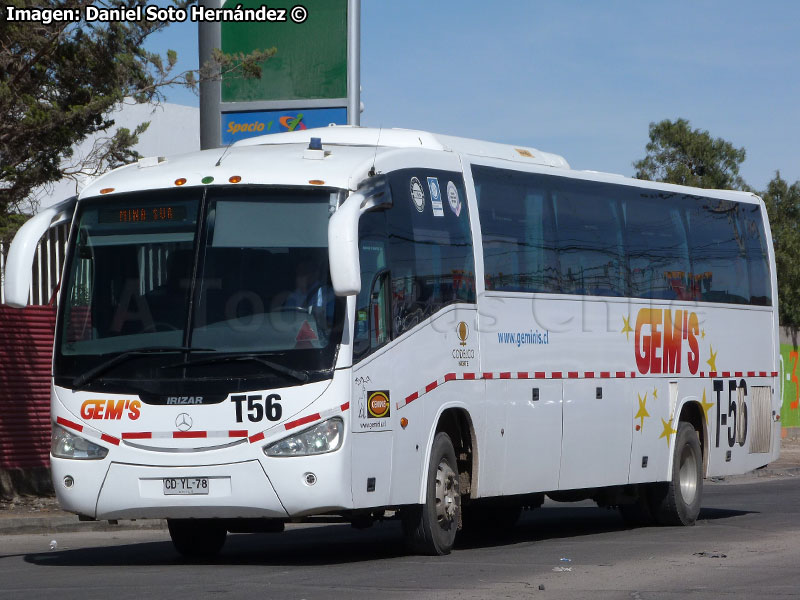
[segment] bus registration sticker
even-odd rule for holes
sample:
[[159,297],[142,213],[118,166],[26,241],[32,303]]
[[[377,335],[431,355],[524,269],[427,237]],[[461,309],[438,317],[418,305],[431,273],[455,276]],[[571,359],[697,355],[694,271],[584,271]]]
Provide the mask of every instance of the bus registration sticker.
[[427,180],[430,192],[433,215],[437,217],[443,217],[444,215],[440,186],[437,177],[428,177]]
[[178,477],[176,478],[163,478],[163,491],[164,495],[209,495],[209,479],[206,477]]
[[461,203],[457,188],[455,184],[451,181],[448,181],[447,188],[447,196],[449,205],[452,211],[457,217],[460,216],[461,208]]
[[411,198],[417,211],[421,213],[424,211],[425,203],[425,197],[424,190],[418,178],[417,177],[413,177],[410,182],[410,190]]

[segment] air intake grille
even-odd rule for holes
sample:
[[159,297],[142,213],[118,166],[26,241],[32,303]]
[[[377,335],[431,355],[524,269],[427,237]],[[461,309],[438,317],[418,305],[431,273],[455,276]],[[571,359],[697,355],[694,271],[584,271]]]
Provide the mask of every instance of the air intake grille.
[[772,422],[771,417],[772,392],[770,387],[766,386],[755,386],[751,388],[752,392],[752,407],[750,447],[750,453],[766,453],[770,451],[771,431]]

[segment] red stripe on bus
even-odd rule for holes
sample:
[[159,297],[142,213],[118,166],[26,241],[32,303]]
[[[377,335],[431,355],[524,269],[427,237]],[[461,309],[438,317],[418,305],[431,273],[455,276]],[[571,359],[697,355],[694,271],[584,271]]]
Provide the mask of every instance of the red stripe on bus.
[[344,412],[348,410],[350,406],[350,404],[348,401],[340,406],[341,411]]
[[122,439],[152,439],[152,432],[129,432],[127,433],[122,433]]
[[595,377],[595,373],[591,371],[588,371],[584,373],[584,377],[586,378],[590,378],[590,379]]
[[456,380],[456,374],[454,373],[447,373],[444,378],[444,382]]
[[437,387],[438,385],[438,381],[435,381],[429,384],[425,387],[425,391],[426,393],[431,391]]
[[263,432],[259,432],[259,433],[253,435],[249,437],[249,442],[251,443],[255,443],[264,439],[265,437],[264,433]]
[[511,373],[509,372],[502,372],[499,374],[499,378],[502,379],[510,379],[511,377]]
[[83,426],[79,424],[61,417],[57,417],[57,423],[76,430],[76,431],[81,432],[83,431]]
[[603,378],[609,378],[611,377],[611,373],[609,372],[600,372],[600,377]]
[[305,424],[313,422],[322,418],[319,413],[315,413],[287,423],[284,426],[286,430],[289,430]]
[[419,392],[415,392],[405,398],[405,403],[408,404],[419,398]]
[[740,371],[736,371],[738,372],[734,372],[734,376],[737,377],[742,377],[743,375],[744,374]]
[[173,439],[188,439],[207,438],[207,431],[174,431],[172,434]]
[[748,377],[754,377],[756,376],[756,372],[754,371],[748,371],[747,374]]
[[109,435],[103,433],[102,435],[101,433],[101,440],[112,444],[117,445],[121,444],[119,439]]
[[618,378],[625,378],[626,375],[624,371],[622,372],[615,372],[615,377]]
[[476,378],[476,374],[474,373],[464,373],[463,375],[463,379],[466,380],[475,380]]
[[568,372],[567,376],[569,377],[567,378],[577,378],[579,377],[579,373],[577,372]]
[[713,378],[717,377],[717,372],[715,371],[708,373],[708,377]]
[[551,374],[551,378],[556,379],[561,379],[562,377],[562,372],[552,372]]
[[493,379],[493,374],[491,373],[483,373],[482,376],[485,379]]
[[517,378],[520,379],[529,379],[529,375],[528,372],[518,372],[517,374]]
[[630,374],[631,379],[636,377],[636,374],[633,370]]
[[535,378],[538,379],[542,379],[546,378],[546,373],[544,372],[535,372]]
[[760,371],[759,374],[760,377],[765,377],[767,376],[767,372],[763,371]]
[[731,376],[731,372],[725,371],[723,371],[720,377],[727,378]]
[[773,371],[772,373],[772,377],[776,377],[778,376],[778,372],[777,371]]
[[232,430],[228,431],[228,437],[235,438],[247,438],[248,436],[248,431],[246,430]]

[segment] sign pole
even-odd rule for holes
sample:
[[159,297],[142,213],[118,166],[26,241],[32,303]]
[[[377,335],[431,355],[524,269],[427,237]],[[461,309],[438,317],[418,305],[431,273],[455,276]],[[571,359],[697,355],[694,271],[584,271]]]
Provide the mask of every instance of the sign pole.
[[348,0],[348,109],[347,113],[348,125],[360,126],[360,26],[360,18],[361,0]]

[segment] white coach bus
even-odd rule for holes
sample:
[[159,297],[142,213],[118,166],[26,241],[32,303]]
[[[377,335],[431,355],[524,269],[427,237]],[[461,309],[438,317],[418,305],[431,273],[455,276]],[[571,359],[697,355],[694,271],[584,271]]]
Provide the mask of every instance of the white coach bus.
[[176,549],[186,555],[214,555],[230,531],[281,530],[285,522],[319,514],[363,525],[396,514],[411,548],[421,553],[448,554],[460,528],[513,524],[523,508],[540,506],[546,495],[558,501],[593,499],[601,506],[619,508],[626,521],[692,525],[699,514],[704,477],[743,473],[775,460],[779,453],[780,413],[777,290],[771,237],[763,202],[753,194],[688,188],[571,169],[563,158],[536,150],[403,130],[333,127],[248,139],[230,147],[173,157],[144,159],[98,178],[77,199],[41,212],[18,232],[8,260],[6,299],[19,307],[27,302],[34,245],[53,220],[75,211],[59,298],[53,366],[51,464],[60,506],[89,519],[166,518]]

